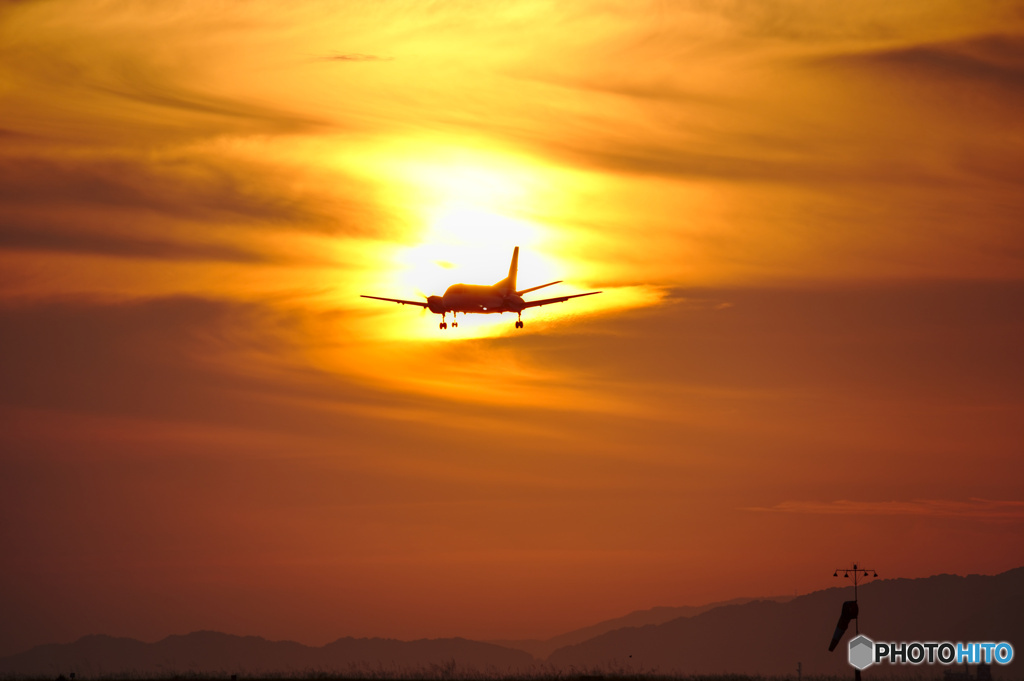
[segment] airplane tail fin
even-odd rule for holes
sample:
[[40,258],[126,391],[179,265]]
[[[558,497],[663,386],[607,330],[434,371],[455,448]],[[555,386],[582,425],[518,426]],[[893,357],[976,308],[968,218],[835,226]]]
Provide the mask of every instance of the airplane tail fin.
[[517,245],[514,250],[509,270],[508,277],[506,281],[509,290],[515,292],[517,283],[518,262],[519,248]]
[[518,267],[519,246],[515,246],[507,278],[500,281],[493,286],[503,288],[508,292],[511,293],[516,293],[516,287]]

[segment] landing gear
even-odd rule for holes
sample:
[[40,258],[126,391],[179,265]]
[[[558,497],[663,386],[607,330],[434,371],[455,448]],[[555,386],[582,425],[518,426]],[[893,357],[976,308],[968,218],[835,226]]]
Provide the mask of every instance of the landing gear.
[[515,328],[520,329],[524,328],[524,324],[521,320],[521,313],[518,313],[520,317],[515,323]]
[[448,326],[446,322],[442,322],[440,323],[439,324],[439,329],[443,329],[441,330],[447,329],[447,325]]

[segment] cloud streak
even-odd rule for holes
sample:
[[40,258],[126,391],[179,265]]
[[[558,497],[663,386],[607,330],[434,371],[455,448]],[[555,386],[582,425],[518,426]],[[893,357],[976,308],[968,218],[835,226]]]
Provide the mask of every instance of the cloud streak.
[[142,258],[162,260],[209,261],[253,264],[270,262],[272,258],[267,254],[247,249],[231,243],[200,243],[193,239],[178,242],[166,240],[141,238],[135,236],[85,232],[80,227],[69,229],[42,229],[37,225],[27,228],[4,223],[0,228],[0,249],[19,251],[35,251],[108,256],[123,258]]
[[139,154],[56,156],[50,155],[0,157],[0,200],[5,210],[15,206],[51,207],[62,204],[79,209],[89,207],[145,212],[158,216],[209,222],[243,221],[249,224],[277,223],[329,231],[331,220],[317,204],[327,203],[330,198],[310,193],[288,192],[283,171],[241,159],[215,158],[200,152],[172,154],[161,158]]
[[941,518],[972,518],[994,520],[1024,521],[1024,501],[989,500],[973,498],[965,501],[953,500],[919,499],[908,501],[886,501],[874,502],[843,500],[828,502],[802,501],[787,501],[768,507],[748,507],[743,510],[763,512],[824,515],[865,516],[917,516]]
[[337,52],[325,55],[316,58],[319,61],[354,62],[387,62],[394,61],[394,57],[380,56],[371,54],[355,53],[344,53]]
[[1006,94],[1021,95],[1024,90],[1024,35],[995,33],[962,40],[930,43],[894,48],[867,50],[854,53],[841,53],[809,59],[809,63],[825,67],[834,66],[869,70],[876,75],[886,74],[891,78],[923,80],[927,82],[949,82],[959,87],[992,86],[1006,90]]

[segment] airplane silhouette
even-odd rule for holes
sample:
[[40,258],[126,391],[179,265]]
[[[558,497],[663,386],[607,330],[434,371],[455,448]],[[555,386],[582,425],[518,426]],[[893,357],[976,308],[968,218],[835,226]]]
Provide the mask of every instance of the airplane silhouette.
[[519,249],[518,245],[514,250],[508,274],[506,278],[490,286],[482,285],[455,284],[447,288],[443,296],[434,295],[427,297],[425,302],[361,295],[361,297],[406,305],[420,306],[443,316],[439,326],[442,330],[447,328],[446,314],[450,312],[453,316],[452,328],[458,327],[458,323],[454,319],[459,312],[466,314],[487,314],[513,312],[517,314],[516,329],[525,328],[521,318],[522,311],[528,308],[567,301],[572,298],[594,295],[603,292],[598,291],[525,302],[521,295],[562,282],[560,280],[521,290],[516,290]]

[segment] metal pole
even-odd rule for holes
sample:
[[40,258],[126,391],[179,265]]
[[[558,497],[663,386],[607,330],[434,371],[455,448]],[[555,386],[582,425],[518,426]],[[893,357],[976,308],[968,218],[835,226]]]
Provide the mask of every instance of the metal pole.
[[[855,602],[858,602],[858,594],[857,590],[858,586],[858,576],[857,565],[856,562],[853,566],[853,579],[855,595]],[[855,633],[859,636],[859,602],[858,604],[858,616],[855,620]]]
[[[852,577],[853,581],[855,595],[854,602],[858,602],[858,585],[861,578],[869,578],[869,569],[861,568],[855,562],[852,568],[846,569],[842,569],[846,578]],[[855,632],[859,636],[859,603],[858,603],[857,612],[857,616],[855,619]],[[854,677],[855,681],[861,681],[861,674],[859,669],[855,669]],[[877,571],[870,569],[871,577],[877,577]],[[838,572],[841,570],[837,568],[834,572],[834,577],[838,577]]]

